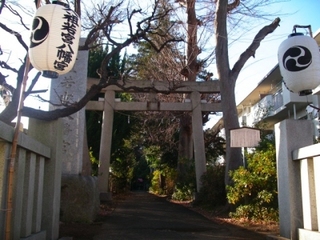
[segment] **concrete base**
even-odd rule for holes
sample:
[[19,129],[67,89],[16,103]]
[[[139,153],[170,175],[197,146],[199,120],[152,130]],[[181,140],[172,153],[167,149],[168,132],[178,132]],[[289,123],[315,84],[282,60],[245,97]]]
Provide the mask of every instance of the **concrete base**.
[[36,233],[24,238],[20,238],[20,240],[46,240],[46,231],[42,231],[37,233]]
[[271,235],[267,235],[266,239],[269,240],[290,240],[290,239],[279,236]]
[[63,222],[76,222],[89,223],[93,222],[96,218],[99,211],[100,202],[99,197],[99,193],[97,183],[97,178],[91,176],[69,175],[63,175],[61,185],[61,203],[60,220]]
[[298,230],[299,232],[299,240],[320,240],[320,232],[307,230],[305,229],[300,229]]

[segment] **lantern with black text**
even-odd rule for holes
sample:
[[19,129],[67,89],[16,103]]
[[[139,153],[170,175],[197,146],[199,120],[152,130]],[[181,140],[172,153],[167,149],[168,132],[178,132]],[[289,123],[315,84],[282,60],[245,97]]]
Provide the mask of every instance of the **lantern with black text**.
[[70,71],[75,63],[77,55],[80,36],[80,29],[81,25],[79,16],[65,4],[59,1],[54,1],[53,4],[48,4],[43,6],[38,9],[33,20],[29,51],[29,55],[30,61],[34,68],[43,72],[43,77],[55,78]]
[[312,37],[306,36],[301,33],[292,33],[285,41],[280,44],[278,52],[278,58],[280,71],[286,86],[290,91],[294,92],[299,93],[300,96],[307,95],[312,93],[312,89],[316,88],[320,83],[320,59],[319,48],[316,42]]

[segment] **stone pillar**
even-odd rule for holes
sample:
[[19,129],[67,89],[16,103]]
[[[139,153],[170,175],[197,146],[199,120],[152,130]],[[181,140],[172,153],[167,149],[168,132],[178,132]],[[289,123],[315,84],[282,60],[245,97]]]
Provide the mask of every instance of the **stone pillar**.
[[204,143],[203,126],[202,113],[201,108],[201,104],[200,93],[198,92],[192,92],[191,95],[192,105],[193,109],[192,114],[192,122],[193,140],[194,146],[195,166],[196,174],[197,192],[199,192],[201,188],[201,177],[206,171],[206,160]]
[[[63,174],[81,174],[83,165],[83,145],[85,134],[84,135],[85,127],[85,110],[84,108],[76,113],[62,119],[63,123],[63,153],[62,168]],[[88,54],[88,50],[83,51],[79,51],[76,62],[73,68],[69,73],[59,76],[58,79],[52,79],[51,86],[50,101],[57,104],[71,104],[81,99],[85,95],[87,87],[87,76]],[[60,107],[55,106],[50,106],[50,111]]]
[[[61,194],[61,220],[75,222],[92,222],[97,214],[99,209],[99,198],[96,178],[89,176],[84,176],[83,174],[88,175],[88,172],[83,171],[84,167],[89,165],[84,161],[90,161],[88,154],[86,141],[85,139],[86,135],[85,112],[85,107],[79,111],[67,117],[61,119],[63,126],[62,159]],[[78,52],[77,59],[73,68],[69,73],[62,75],[57,79],[53,79],[51,83],[51,88],[50,101],[57,104],[72,104],[79,101],[86,93],[87,87],[88,50],[83,50]],[[80,212],[78,206],[83,206],[87,204],[91,206],[84,211]],[[54,106],[49,110],[54,110],[58,106]],[[80,43],[82,46],[83,39]]]
[[278,179],[278,192],[279,212],[280,236],[294,240],[298,239],[298,228],[303,228],[302,198],[301,194],[300,165],[300,161],[292,161],[292,154],[293,150],[313,144],[313,125],[311,120],[299,120],[287,119],[275,125],[277,169]]
[[99,166],[98,181],[98,185],[100,193],[100,200],[109,200],[110,196],[109,189],[109,176],[110,160],[111,154],[112,136],[113,126],[114,110],[113,110],[115,98],[115,91],[108,91],[105,93],[104,104],[103,121],[102,125],[101,138],[99,158],[100,162]]

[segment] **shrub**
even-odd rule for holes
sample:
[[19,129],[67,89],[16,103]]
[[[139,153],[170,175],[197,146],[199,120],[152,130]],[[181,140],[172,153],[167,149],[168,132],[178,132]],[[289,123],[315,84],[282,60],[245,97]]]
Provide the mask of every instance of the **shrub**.
[[154,170],[156,171],[153,171],[152,175],[150,191],[156,194],[164,194],[164,190],[161,187],[161,172],[158,170]]
[[166,168],[160,171],[161,170],[156,170],[152,172],[151,186],[149,190],[156,194],[165,195],[171,195],[173,192],[176,176],[176,170],[172,169],[173,168],[166,167]]
[[201,177],[202,187],[199,192],[197,196],[195,204],[200,205],[207,208],[213,208],[217,206],[221,206],[223,205],[227,202],[226,195],[224,180],[225,167],[222,165],[212,165],[207,167],[207,172]]
[[178,173],[177,181],[175,185],[174,191],[172,195],[172,199],[180,201],[185,201],[192,200],[193,196],[196,191],[196,181],[195,170],[194,161],[189,161],[189,164],[184,164],[183,170]]
[[188,201],[193,199],[194,189],[186,185],[182,185],[180,186],[175,188],[174,193],[172,195],[172,199],[179,201]]
[[134,166],[135,164],[134,159],[133,161],[130,155],[126,158],[116,158],[111,164],[111,170],[112,168],[111,175],[111,186],[112,192],[119,193],[127,192],[130,188],[133,175]]
[[92,176],[98,176],[98,172],[99,160],[94,157],[93,152],[91,147],[89,151],[89,156],[91,164],[92,172]]
[[251,220],[278,220],[277,182],[275,145],[269,142],[262,148],[250,154],[246,155],[248,166],[247,168],[242,167],[230,173],[234,184],[231,186],[227,186],[227,196],[229,203],[236,205],[236,212],[229,214],[233,217],[240,218],[245,218]]

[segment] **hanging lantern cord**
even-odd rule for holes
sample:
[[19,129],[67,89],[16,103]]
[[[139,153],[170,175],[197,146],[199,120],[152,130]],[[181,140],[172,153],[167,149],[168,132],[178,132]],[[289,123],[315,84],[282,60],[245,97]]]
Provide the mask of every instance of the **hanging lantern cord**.
[[293,28],[293,32],[296,33],[297,28],[307,28],[309,32],[310,37],[314,37],[312,35],[311,25],[294,25]]

